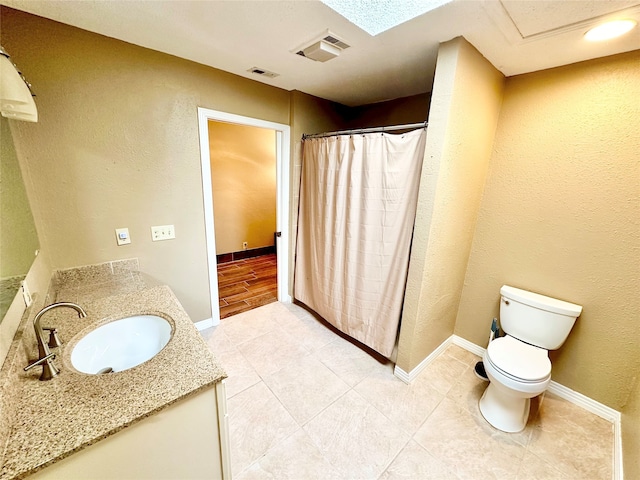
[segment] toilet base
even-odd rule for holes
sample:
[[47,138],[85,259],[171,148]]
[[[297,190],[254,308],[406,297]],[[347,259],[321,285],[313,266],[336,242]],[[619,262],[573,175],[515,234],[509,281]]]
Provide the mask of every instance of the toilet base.
[[495,382],[491,382],[485,391],[479,402],[479,409],[485,419],[494,427],[505,432],[512,433],[516,433],[522,431],[525,427],[528,419],[530,408],[530,398],[523,398],[523,396],[517,396],[511,395],[504,389],[497,387]]

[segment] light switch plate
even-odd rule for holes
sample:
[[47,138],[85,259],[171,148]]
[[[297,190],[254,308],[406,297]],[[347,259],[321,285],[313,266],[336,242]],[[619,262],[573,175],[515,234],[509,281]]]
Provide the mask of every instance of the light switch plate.
[[119,246],[129,244],[131,243],[131,239],[129,233],[128,228],[119,228],[115,230],[116,234],[117,243]]
[[25,304],[26,308],[30,307],[33,302],[31,294],[27,284],[26,280],[21,282],[22,292],[23,297]]
[[166,225],[162,226],[151,226],[152,241],[157,241],[173,239],[175,238],[175,229],[174,225]]

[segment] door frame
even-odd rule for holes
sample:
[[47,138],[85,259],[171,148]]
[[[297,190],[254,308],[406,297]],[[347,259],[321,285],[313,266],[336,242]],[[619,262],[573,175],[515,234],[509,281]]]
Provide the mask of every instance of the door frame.
[[289,197],[290,189],[289,185],[290,161],[290,126],[254,118],[198,107],[198,117],[204,212],[209,282],[212,316],[211,321],[197,327],[204,328],[220,324],[220,319],[214,218],[208,123],[210,120],[274,130],[276,134],[276,231],[282,234],[276,238],[276,248],[278,253],[277,268],[277,286],[278,300],[287,303],[291,303],[292,299],[289,293],[289,220],[290,201]]

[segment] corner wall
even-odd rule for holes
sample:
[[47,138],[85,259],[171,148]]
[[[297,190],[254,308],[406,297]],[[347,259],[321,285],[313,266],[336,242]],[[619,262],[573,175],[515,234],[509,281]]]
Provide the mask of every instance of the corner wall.
[[489,173],[484,192],[455,328],[456,334],[476,344],[486,345],[491,318],[499,315],[499,286],[506,284],[582,305],[584,309],[565,344],[551,355],[553,380],[617,410],[625,404],[640,367],[640,297],[638,290],[640,278],[640,112],[640,50],[549,70],[508,78]]
[[440,45],[438,56],[429,116],[429,123],[414,235],[398,349],[397,366],[406,372],[413,369],[453,333],[469,253],[501,104],[504,78],[475,48],[461,37]]

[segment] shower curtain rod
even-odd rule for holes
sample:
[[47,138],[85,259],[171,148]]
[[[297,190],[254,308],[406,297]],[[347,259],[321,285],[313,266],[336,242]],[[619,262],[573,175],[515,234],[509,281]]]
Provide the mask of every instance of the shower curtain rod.
[[383,132],[390,131],[411,129],[423,127],[427,127],[428,124],[426,120],[425,122],[410,124],[378,127],[358,129],[346,130],[312,134],[303,134],[303,140],[311,138],[320,138],[332,136],[352,134],[371,133]]

